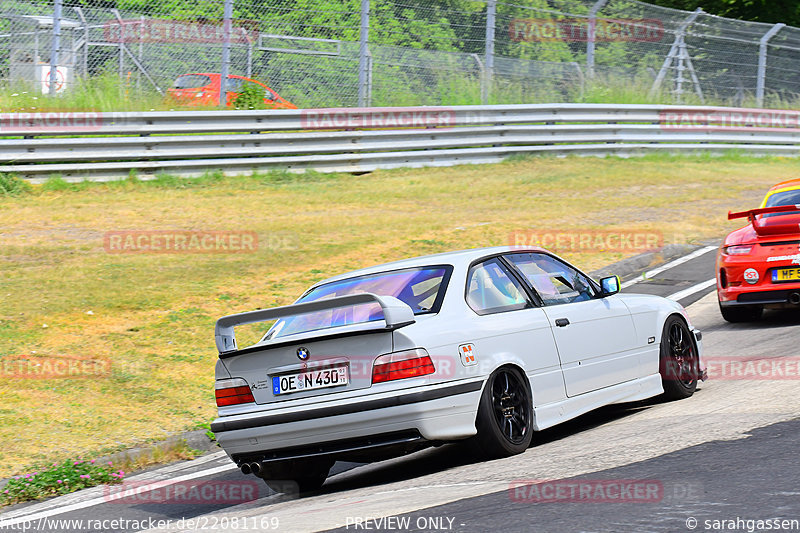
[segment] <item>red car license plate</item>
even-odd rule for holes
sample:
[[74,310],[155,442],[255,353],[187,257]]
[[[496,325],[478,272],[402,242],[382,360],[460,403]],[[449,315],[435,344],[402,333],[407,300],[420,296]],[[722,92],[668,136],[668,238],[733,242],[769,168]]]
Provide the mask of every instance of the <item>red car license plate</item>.
[[773,282],[779,282],[800,281],[800,268],[790,268],[788,269],[777,269],[773,271]]

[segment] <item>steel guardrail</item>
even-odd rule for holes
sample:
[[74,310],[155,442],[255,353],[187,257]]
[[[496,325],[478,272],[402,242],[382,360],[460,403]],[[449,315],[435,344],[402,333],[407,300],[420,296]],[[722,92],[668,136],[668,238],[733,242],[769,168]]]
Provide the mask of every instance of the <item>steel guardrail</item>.
[[498,162],[514,154],[572,154],[597,156],[614,155],[626,157],[656,151],[678,153],[722,153],[733,150],[752,155],[797,156],[800,151],[799,112],[737,108],[594,104],[523,105],[398,108],[110,113],[76,113],[0,114],[0,170],[38,183],[55,174],[69,181],[122,179],[135,171],[142,180],[160,173],[191,177],[218,170],[231,174],[266,170],[367,172],[383,168],[439,166]]

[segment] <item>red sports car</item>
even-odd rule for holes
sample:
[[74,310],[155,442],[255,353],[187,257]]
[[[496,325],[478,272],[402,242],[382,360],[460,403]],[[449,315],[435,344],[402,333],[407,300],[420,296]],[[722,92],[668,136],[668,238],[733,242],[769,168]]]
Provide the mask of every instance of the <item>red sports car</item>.
[[[221,77],[220,73],[189,73],[178,77],[171,88],[167,89],[167,97],[180,105],[191,106],[216,106],[220,105]],[[247,86],[255,87],[264,94],[264,104],[267,109],[298,109],[295,105],[283,98],[271,88],[256,80],[236,75],[229,75],[226,87],[226,107],[232,107],[243,88]]]
[[729,322],[757,321],[766,306],[777,309],[786,308],[800,309],[800,178],[777,184],[769,190],[760,208],[742,212],[728,214],[729,219],[748,218],[749,224],[730,233],[726,238],[718,253],[716,275],[719,304],[722,317]]

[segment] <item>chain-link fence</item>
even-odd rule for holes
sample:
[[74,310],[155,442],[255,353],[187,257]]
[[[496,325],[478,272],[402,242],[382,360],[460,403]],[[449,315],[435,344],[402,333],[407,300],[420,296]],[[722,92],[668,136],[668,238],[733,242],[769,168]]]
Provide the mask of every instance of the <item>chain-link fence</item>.
[[[236,98],[253,78],[300,107],[560,102],[583,101],[718,103],[742,105],[784,106],[793,104],[800,92],[800,29],[721,18],[704,13],[673,10],[631,0],[519,0],[517,4],[487,0],[193,0],[158,3],[139,0],[0,0],[0,85],[9,90],[28,90],[62,95],[91,80],[105,80],[124,89],[126,95],[157,93],[184,105],[218,105],[222,98]],[[281,100],[266,91],[267,102],[277,106]],[[219,80],[225,74],[235,77],[221,88]]]

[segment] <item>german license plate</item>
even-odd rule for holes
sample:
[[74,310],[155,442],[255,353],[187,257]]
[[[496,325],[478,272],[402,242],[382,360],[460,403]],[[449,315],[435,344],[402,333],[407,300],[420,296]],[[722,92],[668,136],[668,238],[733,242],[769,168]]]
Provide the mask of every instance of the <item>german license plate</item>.
[[273,394],[277,395],[331,387],[347,385],[348,381],[347,366],[339,366],[337,367],[309,371],[272,377]]
[[773,271],[772,276],[772,281],[777,282],[800,281],[800,269],[796,268],[790,268],[788,269],[777,269]]

